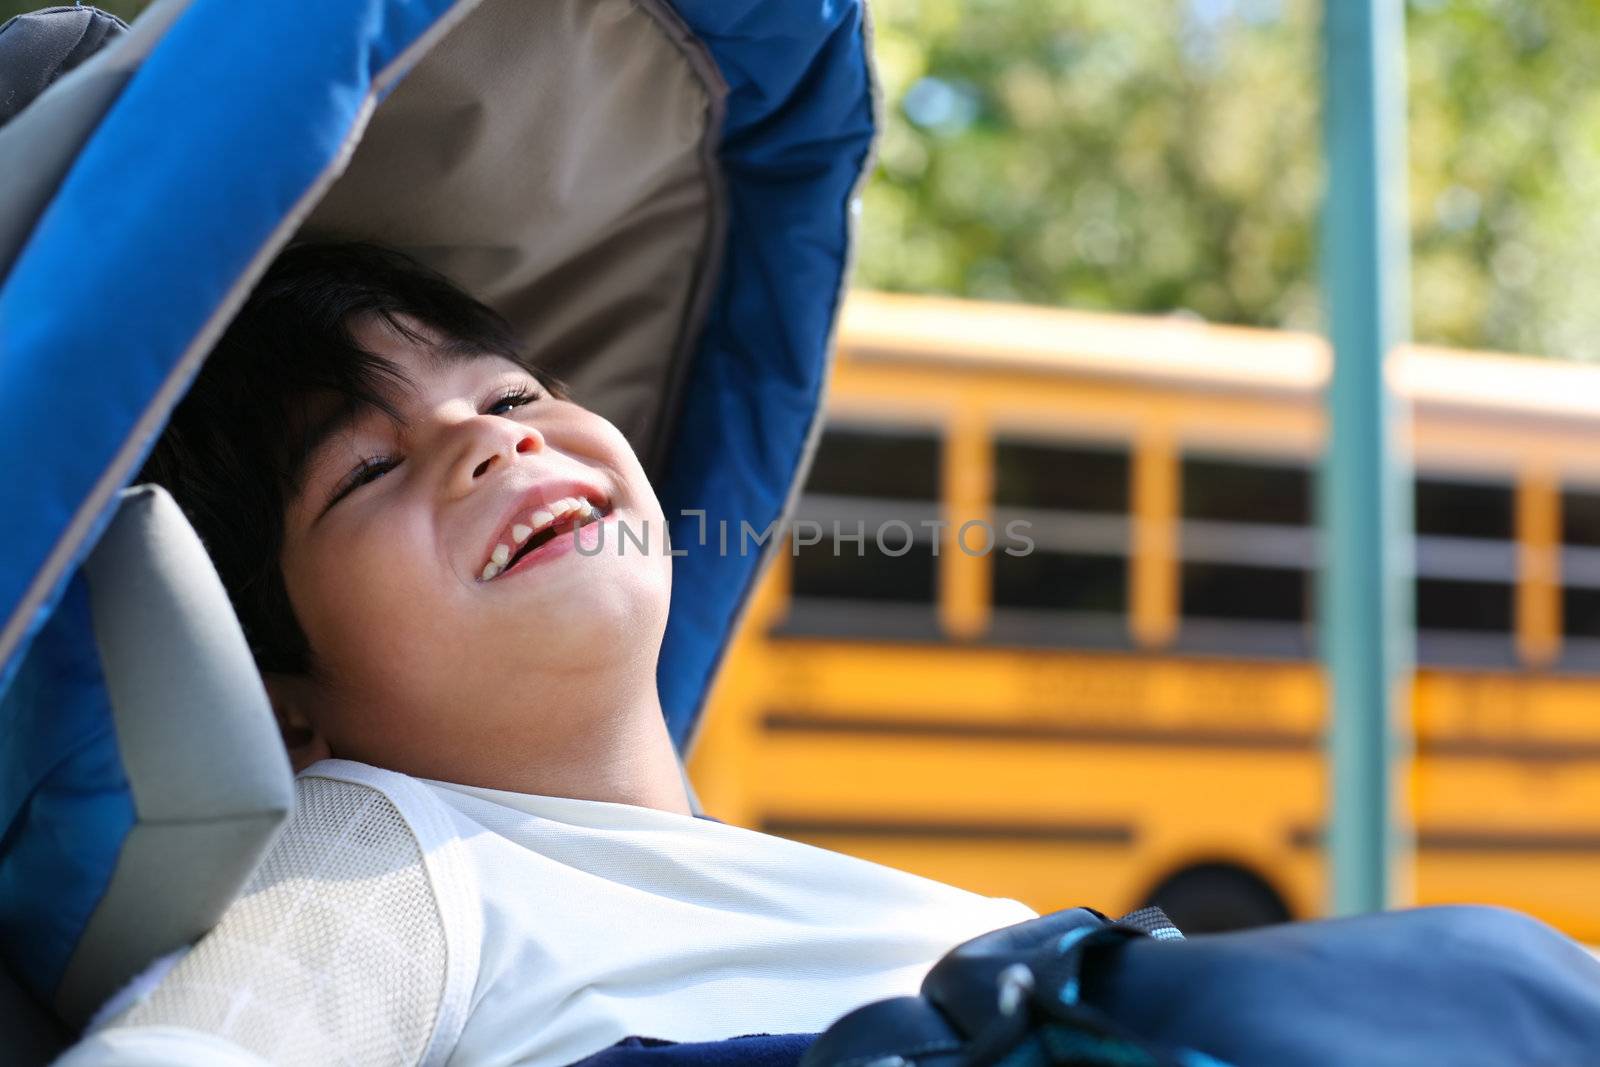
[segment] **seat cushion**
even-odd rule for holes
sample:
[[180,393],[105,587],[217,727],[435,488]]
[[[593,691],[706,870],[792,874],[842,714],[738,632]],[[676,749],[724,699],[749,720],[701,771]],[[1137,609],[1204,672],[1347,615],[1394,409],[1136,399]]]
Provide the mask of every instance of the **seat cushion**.
[[123,492],[111,524],[30,647],[0,707],[0,954],[21,983],[71,1025],[81,1025],[110,994],[156,957],[192,941],[211,927],[253,871],[292,806],[292,776],[267,698],[228,598],[195,533],[165,490],[142,485]]

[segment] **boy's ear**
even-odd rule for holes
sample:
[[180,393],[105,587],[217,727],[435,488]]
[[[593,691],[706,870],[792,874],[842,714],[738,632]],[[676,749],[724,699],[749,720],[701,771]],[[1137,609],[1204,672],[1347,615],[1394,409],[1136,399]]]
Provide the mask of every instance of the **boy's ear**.
[[319,760],[331,757],[331,751],[326,741],[318,731],[310,711],[312,700],[312,684],[309,678],[299,675],[264,672],[262,676],[280,731],[289,754],[293,771],[297,773]]

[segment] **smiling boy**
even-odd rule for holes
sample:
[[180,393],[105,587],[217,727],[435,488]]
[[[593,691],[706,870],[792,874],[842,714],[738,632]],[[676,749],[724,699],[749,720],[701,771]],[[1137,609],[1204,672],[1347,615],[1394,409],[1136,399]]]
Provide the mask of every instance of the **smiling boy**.
[[[299,775],[296,815],[239,899],[197,946],[161,961],[114,1001],[61,1067],[259,1067],[263,1064],[573,1064],[631,1035],[692,1043],[759,1033],[812,1034],[866,1002],[915,992],[930,967],[958,942],[1034,916],[1030,909],[808,846],[693,816],[654,686],[672,576],[661,508],[624,437],[523,359],[496,315],[408,259],[367,245],[297,247],[276,262],[213,354],[152,455],[145,476],[170,488],[209,547],[255,653]],[[1587,1062],[1600,1042],[1600,979],[1588,953],[1534,920],[1496,909],[1448,908],[1279,927],[1187,942],[1132,941],[1086,982],[1082,994],[1131,1031],[1246,1063],[1444,1062]],[[594,548],[624,523],[647,537],[647,551]]]
[[[286,252],[226,335],[147,466],[146,479],[169,485],[213,553],[255,650],[297,768],[330,754],[417,776],[522,792],[642,805],[687,814],[687,801],[653,682],[670,590],[670,560],[663,552],[574,552],[573,536],[549,536],[550,506],[582,500],[600,510],[605,524],[663,533],[662,511],[630,446],[612,424],[566,397],[559,385],[520,358],[509,330],[492,313],[392,252],[361,246],[310,246]],[[495,552],[519,552],[516,563],[487,581]]]
[[[654,682],[672,582],[664,515],[623,435],[527,362],[495,314],[402,255],[365,245],[304,245],[283,254],[217,346],[151,457],[144,476],[170,488],[212,553],[262,672],[300,781],[296,816],[250,886],[207,939],[154,969],[68,1060],[68,1064],[453,1063],[569,1064],[632,1034],[681,1041],[821,1030],[847,1010],[880,997],[913,993],[930,965],[961,940],[1033,916],[1029,909],[805,845],[694,817]],[[621,547],[622,524],[647,545]]]

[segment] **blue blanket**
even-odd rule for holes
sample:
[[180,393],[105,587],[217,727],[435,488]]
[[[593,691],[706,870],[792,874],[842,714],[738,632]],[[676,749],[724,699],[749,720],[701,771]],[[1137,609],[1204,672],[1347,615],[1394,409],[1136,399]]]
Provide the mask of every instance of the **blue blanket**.
[[[1508,910],[1483,907],[1442,907],[1269,927],[1181,940],[1138,939],[1086,966],[1082,999],[1123,1029],[1158,1048],[1196,1050],[1176,1057],[1176,1062],[1224,1063],[1236,1067],[1262,1065],[1394,1067],[1600,1064],[1600,962],[1579,945],[1540,922]],[[680,1044],[633,1036],[581,1062],[580,1067],[788,1067],[797,1064],[818,1035],[749,1035],[724,1041]],[[1002,1061],[1020,1066],[1048,1062],[1048,1043],[1035,1042]],[[1158,1051],[1150,1059],[1091,1058],[1076,1063],[1174,1062]],[[910,1067],[926,1058],[902,1049]],[[914,997],[899,1002],[915,1009]]]

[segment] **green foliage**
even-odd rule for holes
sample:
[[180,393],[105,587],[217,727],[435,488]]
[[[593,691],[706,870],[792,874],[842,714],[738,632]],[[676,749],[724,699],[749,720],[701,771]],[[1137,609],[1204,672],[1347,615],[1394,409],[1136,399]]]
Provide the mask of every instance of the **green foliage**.
[[1413,3],[1409,45],[1411,197],[1413,220],[1415,322],[1419,338],[1584,359],[1600,359],[1600,304],[1589,293],[1600,272],[1600,6],[1563,0],[1482,0]]
[[[1322,182],[1319,117],[1321,0],[875,0],[876,43],[887,111],[878,172],[866,190],[857,281],[875,287],[1118,310],[1189,313],[1217,321],[1317,329],[1316,218]],[[1415,334],[1428,341],[1600,359],[1600,303],[1587,293],[1600,276],[1600,68],[1600,6],[1571,0],[1411,0],[1408,8]],[[100,6],[131,18],[147,0],[102,0]],[[0,17],[42,5],[0,0]]]
[[[1317,328],[1316,219],[1323,179],[1320,138],[1320,2],[1300,0],[880,0],[874,9],[887,114],[878,173],[866,192],[858,281],[869,286],[1106,309],[1188,313],[1232,323]],[[1600,359],[1600,304],[1585,292],[1600,272],[1600,101],[1600,8],[1567,0],[1413,0],[1408,11],[1415,334],[1434,342]]]
[[866,285],[1085,307],[1147,311],[1184,308],[1209,318],[1236,322],[1299,321],[1314,313],[1316,296],[1307,268],[1319,183],[1316,119],[1315,26],[1307,3],[1264,6],[1272,18],[1206,21],[1187,0],[1079,0],[1070,4],[1038,0],[886,0],[877,7],[877,37],[887,114],[878,174],[866,194],[860,281]]

